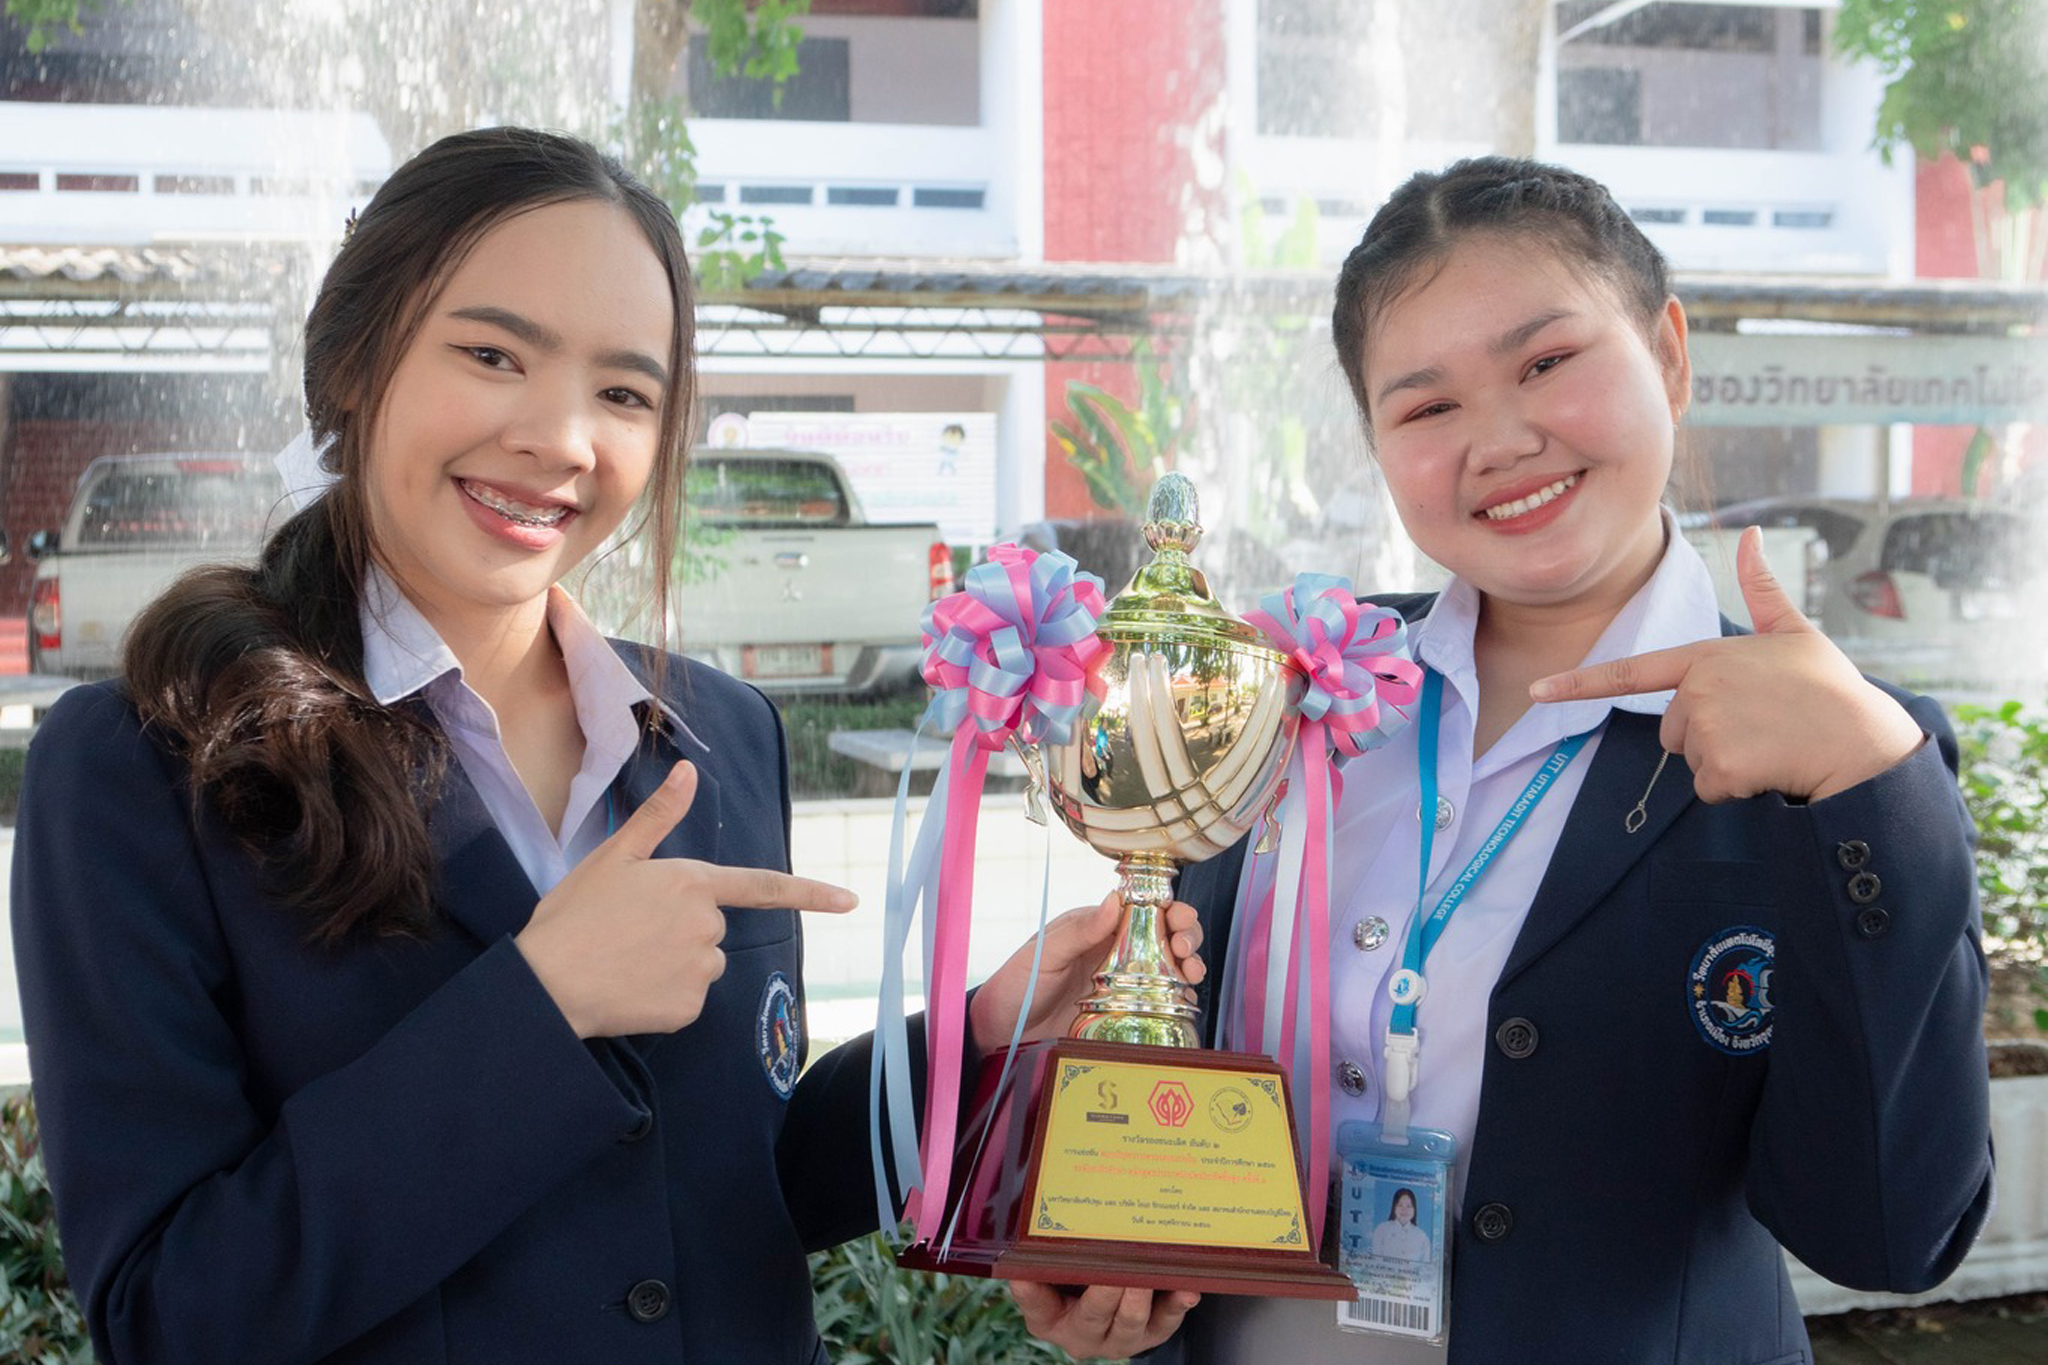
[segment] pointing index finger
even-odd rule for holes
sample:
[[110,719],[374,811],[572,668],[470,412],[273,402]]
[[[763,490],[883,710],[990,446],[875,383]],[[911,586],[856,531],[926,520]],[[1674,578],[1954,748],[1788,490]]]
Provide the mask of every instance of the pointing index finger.
[[792,909],[802,911],[841,913],[852,910],[859,902],[852,891],[832,884],[765,869],[707,865],[706,884],[721,907],[732,908]]
[[1708,642],[1702,641],[1591,665],[1543,678],[1530,685],[1530,697],[1537,702],[1561,702],[1645,694],[1673,690],[1681,684],[1688,670]]

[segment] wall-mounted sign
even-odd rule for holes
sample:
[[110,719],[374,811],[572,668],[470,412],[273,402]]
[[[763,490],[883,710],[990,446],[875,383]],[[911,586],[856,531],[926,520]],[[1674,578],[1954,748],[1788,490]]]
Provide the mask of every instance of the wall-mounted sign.
[[995,416],[989,413],[831,413],[761,412],[747,415],[743,443],[734,430],[723,433],[727,443],[823,451],[832,454],[845,470],[869,520],[877,522],[938,522],[943,537],[956,544],[987,545],[995,539],[996,499]]
[[1932,425],[1984,425],[2048,419],[2048,342],[1985,337],[1695,333],[1689,339],[1692,367],[1692,402],[1686,421],[1693,426],[1815,426],[1905,423]]

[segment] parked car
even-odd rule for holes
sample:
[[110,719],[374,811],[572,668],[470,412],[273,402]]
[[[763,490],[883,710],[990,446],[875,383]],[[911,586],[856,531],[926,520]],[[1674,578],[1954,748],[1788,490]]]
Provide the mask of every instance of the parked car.
[[789,449],[705,447],[693,452],[686,484],[692,525],[683,553],[689,568],[678,587],[677,638],[685,652],[772,692],[870,693],[910,684],[917,678],[922,614],[928,602],[953,590],[952,553],[933,523],[877,524],[869,522],[840,465],[827,453]]
[[2029,518],[2022,512],[1963,499],[1900,499],[1881,505],[1875,501],[1816,497],[1778,497],[1725,506],[1713,514],[1716,524],[1732,530],[1751,524],[1770,528],[1806,527],[1817,533],[1827,554],[1818,601],[1808,612],[1861,669],[1889,680],[1944,695],[1979,696],[2041,683],[2048,675],[2048,638],[2035,623],[2048,582]]
[[23,548],[36,565],[31,588],[28,646],[31,671],[82,678],[109,676],[119,670],[121,641],[133,618],[183,571],[202,562],[251,562],[268,526],[285,508],[282,484],[269,458],[231,454],[149,454],[100,457],[82,473],[62,527],[35,531]]
[[[687,482],[694,517],[680,577],[678,638],[686,651],[773,692],[867,692],[910,683],[917,676],[922,611],[929,600],[953,588],[951,552],[933,524],[870,525],[838,464],[825,454],[797,450],[706,450],[694,453]],[[201,562],[251,562],[264,535],[288,511],[281,480],[268,456],[153,454],[105,457],[87,467],[62,528],[36,532],[26,549],[38,562],[31,592],[29,644],[32,671],[91,678],[118,672],[120,642],[133,618],[181,572]],[[609,611],[601,587],[585,600],[601,623],[631,632],[626,612]]]

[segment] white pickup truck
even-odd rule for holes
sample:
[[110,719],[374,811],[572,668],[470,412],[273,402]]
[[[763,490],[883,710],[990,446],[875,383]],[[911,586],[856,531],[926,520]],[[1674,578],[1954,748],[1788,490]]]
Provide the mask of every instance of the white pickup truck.
[[[836,461],[816,451],[703,449],[693,455],[687,480],[693,524],[679,567],[674,638],[689,653],[771,691],[857,693],[910,684],[917,674],[920,618],[927,601],[953,589],[950,552],[933,524],[870,525]],[[153,454],[103,457],[86,468],[63,527],[31,536],[26,549],[37,564],[31,595],[29,647],[31,671],[91,679],[118,672],[122,637],[138,612],[188,567],[207,562],[252,562],[263,537],[290,509],[269,456]],[[599,592],[585,598],[600,623],[618,630]]]
[[691,528],[685,554],[690,566],[676,586],[677,638],[684,652],[773,692],[867,693],[913,682],[920,654],[920,621],[926,603],[953,590],[952,557],[935,524],[870,524],[838,463],[825,453],[782,449],[705,447],[693,452],[687,482]]
[[31,672],[93,679],[119,672],[121,640],[137,613],[186,569],[200,563],[252,562],[268,526],[287,513],[282,484],[269,458],[230,454],[142,454],[100,457],[82,475],[62,527],[33,533],[23,549],[37,564],[31,590],[28,643]]

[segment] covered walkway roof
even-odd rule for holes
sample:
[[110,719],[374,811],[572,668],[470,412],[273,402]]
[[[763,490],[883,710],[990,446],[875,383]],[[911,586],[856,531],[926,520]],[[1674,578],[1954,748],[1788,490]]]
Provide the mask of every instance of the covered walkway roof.
[[[1325,319],[1332,295],[1328,272],[1206,275],[1156,265],[796,258],[732,291],[709,293],[699,303],[699,352],[737,358],[1120,359],[1124,340],[1141,335],[1180,336],[1263,317]],[[206,245],[177,248],[0,248],[0,370],[262,370],[268,367],[279,296],[302,290],[316,264],[305,255],[267,246]],[[2048,288],[1976,281],[1680,274],[1675,285],[1697,330],[1734,331],[1742,322],[1878,329],[1918,335],[2039,335],[2048,325]]]

